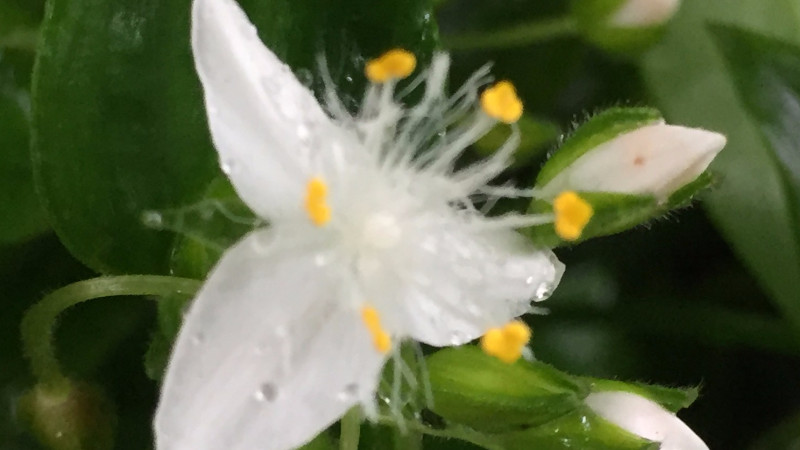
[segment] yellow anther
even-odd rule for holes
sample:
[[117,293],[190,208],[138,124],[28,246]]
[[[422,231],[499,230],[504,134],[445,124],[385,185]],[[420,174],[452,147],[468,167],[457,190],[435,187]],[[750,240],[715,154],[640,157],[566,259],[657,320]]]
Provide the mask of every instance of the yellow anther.
[[495,357],[506,363],[512,363],[518,360],[522,355],[522,350],[530,340],[532,334],[530,328],[523,322],[519,320],[515,320],[508,323],[500,328],[493,328],[488,330],[481,339],[480,345],[483,351],[487,354]]
[[372,336],[375,349],[381,353],[387,353],[391,348],[391,339],[388,333],[383,328],[380,322],[379,314],[376,309],[368,305],[362,307],[361,311],[362,315],[362,320]]
[[484,112],[491,117],[508,124],[515,123],[521,117],[523,110],[523,105],[517,94],[515,89],[512,83],[508,81],[500,81],[493,86],[484,90],[481,96],[481,105]]
[[314,177],[308,182],[306,190],[305,207],[311,221],[317,226],[323,226],[330,220],[331,214],[330,207],[326,204],[327,190],[327,186],[323,180],[319,177]]
[[402,79],[408,77],[414,70],[416,66],[416,57],[410,52],[403,49],[392,49],[375,59],[368,61],[365,67],[365,75],[372,83],[382,83],[394,79]]
[[555,231],[562,239],[571,241],[580,238],[584,228],[592,217],[594,212],[592,206],[573,191],[564,191],[556,197],[553,203],[555,218]]

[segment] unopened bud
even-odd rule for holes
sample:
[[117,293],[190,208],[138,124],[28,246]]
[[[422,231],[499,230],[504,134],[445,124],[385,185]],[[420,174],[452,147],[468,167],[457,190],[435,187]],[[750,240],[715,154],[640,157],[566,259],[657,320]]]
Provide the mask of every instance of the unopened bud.
[[602,391],[590,394],[584,401],[591,410],[605,419],[630,433],[649,440],[660,443],[660,450],[708,450],[708,446],[682,421],[673,413],[651,400],[633,393],[624,391]]
[[97,388],[84,384],[70,382],[67,386],[51,388],[40,385],[36,386],[21,397],[18,404],[18,416],[44,448],[58,450],[105,450],[112,449],[114,445],[114,432],[116,424],[116,417],[110,402]]
[[723,135],[709,131],[665,124],[659,113],[651,109],[641,108],[611,109],[592,118],[578,129],[547,162],[539,173],[536,184],[539,194],[530,207],[531,213],[547,213],[557,209],[557,199],[570,192],[575,192],[592,210],[591,220],[572,237],[546,225],[532,227],[529,231],[532,239],[541,245],[554,246],[565,240],[576,241],[623,231],[647,221],[685,203],[712,181],[706,170],[727,141]]
[[582,399],[588,392],[588,385],[580,380],[563,373],[543,363],[521,360],[514,364],[507,363],[472,346],[442,349],[426,360],[433,397],[433,411],[444,419],[466,425],[481,431],[496,432],[536,426],[550,421],[576,410],[582,406]]
[[581,31],[588,40],[602,48],[613,52],[632,53],[639,52],[656,42],[661,35],[665,24],[673,17],[680,7],[680,0],[574,0],[572,10]]
[[639,195],[652,195],[660,202],[665,202],[672,194],[699,177],[725,145],[726,139],[723,135],[706,130],[666,124],[661,120],[619,133],[611,127],[606,130],[599,130],[591,144],[595,144],[590,149],[564,145],[561,151],[571,151],[580,154],[558,173],[543,170],[536,182],[545,198],[554,197],[566,190],[590,192],[608,192]]

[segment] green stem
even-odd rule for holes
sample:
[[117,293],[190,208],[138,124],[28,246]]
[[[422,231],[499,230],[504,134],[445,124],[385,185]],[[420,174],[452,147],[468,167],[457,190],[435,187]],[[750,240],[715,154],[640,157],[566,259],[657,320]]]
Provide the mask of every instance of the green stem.
[[341,420],[340,450],[358,450],[360,437],[361,422],[362,420],[360,407],[357,406],[350,409]]
[[0,48],[7,48],[32,52],[35,52],[37,48],[39,37],[39,30],[35,28],[19,28],[0,36]]
[[503,29],[484,32],[478,32],[447,36],[442,36],[443,46],[452,50],[496,49],[522,46],[554,39],[556,38],[577,35],[578,30],[575,21],[569,16],[534,21]]
[[[452,425],[442,429],[435,429],[413,420],[409,420],[404,423],[405,427],[410,431],[427,435],[449,439],[457,439],[474,444],[489,450],[502,450],[504,448],[483,434],[466,427]],[[377,423],[387,426],[393,427],[397,427],[396,419],[388,416],[378,416]]]
[[199,289],[201,282],[196,280],[165,276],[143,275],[101,277],[74,283],[52,292],[27,311],[21,323],[21,334],[23,349],[30,362],[33,374],[43,386],[56,390],[68,385],[68,379],[63,374],[55,352],[53,341],[54,331],[59,314],[70,307],[88,300],[104,297],[119,296],[162,296],[174,294],[192,295]]

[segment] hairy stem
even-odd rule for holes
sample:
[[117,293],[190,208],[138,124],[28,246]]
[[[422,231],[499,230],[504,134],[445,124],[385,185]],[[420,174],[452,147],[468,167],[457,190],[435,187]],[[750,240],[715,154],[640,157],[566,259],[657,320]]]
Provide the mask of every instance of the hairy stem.
[[453,50],[499,49],[522,46],[554,39],[561,37],[577,35],[578,30],[574,21],[570,16],[533,21],[502,29],[484,32],[475,32],[441,37],[444,47]]
[[70,307],[88,300],[105,297],[120,296],[162,296],[179,293],[191,296],[199,289],[201,282],[196,280],[165,276],[144,275],[101,277],[74,283],[52,292],[27,311],[21,323],[21,336],[24,353],[29,360],[33,374],[43,386],[54,389],[68,385],[67,379],[63,374],[55,353],[53,337],[59,314]]

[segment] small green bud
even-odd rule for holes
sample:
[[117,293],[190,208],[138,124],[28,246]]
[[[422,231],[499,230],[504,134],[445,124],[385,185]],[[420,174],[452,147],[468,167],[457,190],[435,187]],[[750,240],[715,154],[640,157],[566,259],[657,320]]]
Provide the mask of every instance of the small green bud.
[[433,411],[446,420],[466,425],[476,430],[492,433],[540,425],[570,412],[583,405],[583,399],[588,393],[588,384],[579,379],[560,372],[545,363],[522,360],[509,364],[487,355],[476,347],[466,346],[441,350],[427,359],[427,364],[433,396]]
[[664,25],[672,18],[679,8],[681,0],[572,0],[572,12],[583,35],[592,43],[608,51],[619,53],[636,54],[646,49],[657,41],[663,33]]
[[53,388],[38,384],[22,396],[18,403],[18,414],[20,419],[43,447],[55,450],[107,450],[113,448],[116,423],[116,415],[109,399],[97,388],[86,384],[69,382],[66,386]]

